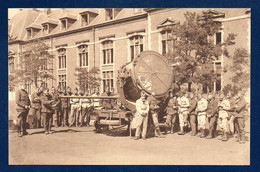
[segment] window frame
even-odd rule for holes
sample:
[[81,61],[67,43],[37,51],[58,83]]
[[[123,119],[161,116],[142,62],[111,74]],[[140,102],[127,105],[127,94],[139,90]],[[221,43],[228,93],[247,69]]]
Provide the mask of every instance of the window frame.
[[[111,90],[111,88],[115,89],[114,76],[115,75],[114,70],[102,70],[102,83],[103,91],[104,93],[107,87],[107,85],[108,85],[110,90]],[[108,82],[109,84],[107,84]]]
[[[129,39],[129,60],[132,61],[133,61],[137,54],[139,54],[144,51],[144,45],[145,39],[143,35],[137,34],[133,34],[135,35],[130,35],[128,41]],[[131,39],[135,39],[132,41],[136,43],[133,44],[130,42],[132,42]],[[137,50],[136,48],[138,47],[138,52],[136,52]],[[133,49],[133,54],[132,51],[132,47]],[[138,41],[138,43],[135,42]],[[139,40],[141,39],[142,41]],[[142,52],[141,50],[142,48]]]
[[[79,59],[78,64],[78,66],[81,68],[85,68],[89,67],[89,52],[88,50],[89,46],[85,44],[81,44],[83,45],[79,45],[78,48],[78,61]],[[82,65],[82,54],[85,54],[85,65]],[[85,47],[85,50],[81,50],[81,47]]]
[[[115,60],[114,55],[115,55],[114,50],[114,41],[109,39],[105,40],[101,43],[101,45],[102,63],[100,64],[105,65],[113,65]],[[109,61],[108,58],[108,54],[110,54],[110,56]],[[108,61],[110,62],[108,64],[107,60]]]
[[65,48],[61,48],[59,49],[58,50],[58,70],[63,70],[67,68],[67,50]]

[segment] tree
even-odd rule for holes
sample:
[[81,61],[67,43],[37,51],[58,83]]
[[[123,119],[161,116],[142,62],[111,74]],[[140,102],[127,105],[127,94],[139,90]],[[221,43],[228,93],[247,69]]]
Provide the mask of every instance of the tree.
[[188,90],[191,91],[191,83],[200,83],[204,85],[209,86],[213,82],[217,80],[217,76],[214,72],[213,67],[213,61],[218,59],[222,54],[228,55],[227,51],[225,47],[232,44],[235,37],[234,34],[230,34],[225,42],[226,43],[220,43],[216,45],[211,38],[219,31],[221,30],[221,23],[214,20],[213,14],[208,12],[204,12],[200,15],[195,13],[187,12],[183,15],[185,16],[185,21],[183,24],[179,24],[165,29],[171,31],[171,41],[168,42],[169,50],[166,56],[171,64],[175,64],[174,71],[175,69],[175,78],[176,84],[180,86],[184,83],[188,83]]
[[26,43],[23,48],[25,50],[19,54],[20,58],[20,62],[18,66],[18,68],[15,72],[13,76],[13,80],[15,83],[24,82],[29,82],[34,83],[35,87],[39,86],[44,83],[49,79],[54,79],[52,72],[53,68],[52,67],[52,61],[53,57],[48,51],[49,47],[41,40],[33,40],[32,42]]
[[77,80],[76,84],[78,85],[81,90],[90,90],[92,91],[96,89],[100,86],[100,80],[102,80],[98,77],[99,75],[99,69],[95,67],[94,67],[88,71],[88,69],[86,68],[76,67],[75,70],[76,71],[74,75],[75,75]]

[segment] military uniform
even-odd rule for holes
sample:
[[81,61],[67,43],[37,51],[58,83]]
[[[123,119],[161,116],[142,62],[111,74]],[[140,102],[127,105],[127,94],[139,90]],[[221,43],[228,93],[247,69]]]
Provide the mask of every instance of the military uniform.
[[28,94],[24,89],[21,89],[16,92],[15,102],[16,100],[16,107],[18,122],[18,136],[21,136],[27,134],[26,129],[26,122],[29,111],[28,105],[29,107],[30,105],[30,100]]
[[208,102],[207,117],[209,124],[209,135],[205,138],[210,139],[214,137],[214,134],[216,130],[216,128],[218,116],[217,109],[218,111],[218,101],[214,99],[212,99]]
[[[101,102],[101,106],[105,109],[112,109],[112,100],[110,99],[102,99]],[[100,95],[102,96],[111,96],[111,92],[105,92]]]
[[[67,98],[61,98],[61,125],[64,126],[62,127],[67,126],[68,122],[68,109],[69,99]],[[64,92],[63,96],[67,96],[66,92],[65,94]]]
[[229,133],[228,120],[229,116],[228,112],[230,109],[230,104],[229,100],[224,98],[223,100],[218,103],[219,120],[219,124],[221,129],[223,133],[222,137],[220,138],[224,141],[227,141],[228,139],[228,131]]
[[52,107],[52,96],[49,94],[42,94],[41,99],[42,104],[42,108],[41,113],[42,111],[43,121],[44,129],[46,134],[51,133],[51,129],[53,117],[54,109]]
[[208,105],[208,103],[206,99],[202,98],[197,102],[197,106],[196,110],[197,112],[198,126],[198,130],[200,130],[200,135],[198,135],[202,138],[205,137],[206,121],[206,112]]
[[171,131],[172,134],[173,132],[175,123],[176,123],[177,114],[178,114],[177,112],[178,106],[176,97],[174,97],[170,99],[167,106],[166,111],[167,114],[166,123],[169,127],[170,125]]
[[234,116],[235,119],[234,120],[235,125],[238,130],[238,137],[239,143],[243,144],[244,142],[245,144],[245,130],[244,132],[245,125],[245,121],[244,116],[245,116],[247,112],[246,109],[246,105],[247,105],[244,99],[242,98],[241,98],[236,102],[236,106]]
[[61,101],[59,97],[59,95],[56,91],[55,93],[52,93],[51,95],[53,99],[54,100],[52,104],[54,111],[53,121],[56,128],[57,127],[61,125]]
[[88,127],[90,120],[90,114],[92,110],[93,106],[92,100],[87,98],[82,98],[80,101],[82,109],[81,120],[81,126],[83,126],[85,117],[86,117],[86,123]]
[[136,139],[138,139],[141,133],[141,128],[142,130],[142,136],[144,140],[146,137],[148,121],[149,104],[147,100],[146,100],[143,102],[141,98],[136,101],[136,111],[135,115],[136,121],[136,131],[135,135]]
[[152,96],[148,97],[148,99],[149,107],[153,122],[155,129],[155,137],[162,137],[162,136],[159,126],[158,118],[158,114],[159,108],[158,103],[155,97]]
[[182,96],[179,100],[179,120],[180,130],[181,130],[178,134],[182,135],[186,132],[184,132],[184,127],[187,126],[188,110],[188,108],[190,104],[188,98],[187,98],[184,96]]
[[36,92],[37,93],[32,94],[31,98],[32,102],[32,104],[31,111],[33,115],[36,115],[37,119],[37,125],[36,123],[37,128],[40,128],[42,125],[41,107],[42,106],[41,103],[41,94]]
[[[70,126],[73,126],[76,121],[76,126],[80,125],[79,124],[80,108],[80,99],[78,98],[71,98],[70,101],[71,108],[70,121]],[[73,94],[75,95],[71,95],[74,96],[78,96],[78,94]]]
[[195,112],[197,106],[197,102],[196,98],[191,98],[193,99],[189,99],[190,104],[189,109],[189,114],[191,129],[192,133],[190,134],[194,136],[197,134],[197,114]]

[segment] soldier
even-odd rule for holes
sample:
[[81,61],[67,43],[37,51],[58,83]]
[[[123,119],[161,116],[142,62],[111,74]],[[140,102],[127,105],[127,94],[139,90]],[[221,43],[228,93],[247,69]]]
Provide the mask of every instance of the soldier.
[[235,97],[236,101],[235,106],[235,113],[233,114],[234,116],[234,122],[236,127],[238,131],[238,140],[240,144],[244,144],[245,142],[245,130],[244,132],[245,124],[245,118],[244,118],[247,112],[246,113],[246,108],[247,104],[243,97],[241,93],[238,93]]
[[[90,114],[92,110],[93,106],[92,100],[88,98],[82,98],[81,101],[82,112],[81,115],[81,123],[80,127],[82,127],[84,124],[84,120],[86,116],[86,125],[89,126],[90,118]],[[89,93],[87,90],[86,93],[85,92],[84,96],[88,96],[89,94]]]
[[[71,109],[70,122],[70,126],[71,128],[74,124],[75,122],[77,127],[79,126],[79,122],[80,108],[80,99],[78,98],[72,98],[70,99]],[[78,90],[77,86],[74,90],[74,92],[72,96],[78,96]]]
[[135,112],[136,118],[136,122],[137,124],[135,136],[135,140],[138,140],[140,136],[141,132],[141,128],[142,130],[142,138],[145,139],[146,139],[147,128],[148,120],[149,104],[145,97],[147,97],[143,91],[141,94],[141,98],[136,101],[136,114]]
[[41,105],[42,107],[41,103],[41,99],[42,89],[43,88],[39,87],[35,89],[38,91],[31,95],[32,105],[31,110],[32,114],[37,116],[37,123],[36,121],[37,125],[36,123],[37,128],[40,128],[41,126]]
[[[100,103],[99,99],[93,99],[93,104],[95,109],[96,108],[100,107]],[[98,92],[97,88],[92,96],[99,96],[99,90]]]
[[198,121],[198,130],[201,132],[197,135],[200,136],[202,138],[206,137],[205,136],[206,122],[206,111],[208,106],[208,102],[207,101],[202,95],[202,94],[199,93],[198,96],[197,108],[196,109]]
[[53,134],[53,132],[51,130],[53,116],[54,110],[52,106],[52,105],[54,101],[52,98],[52,97],[49,93],[49,89],[47,88],[45,88],[43,93],[41,97],[42,106],[42,110],[43,122],[45,134]]
[[209,94],[208,97],[208,105],[207,114],[207,118],[209,125],[209,133],[207,137],[206,138],[206,139],[210,139],[214,138],[216,129],[217,122],[218,116],[217,109],[218,111],[218,102],[219,101],[215,100],[215,96],[213,94]]
[[184,135],[185,133],[184,127],[188,126],[187,125],[188,112],[188,108],[190,104],[188,98],[188,94],[186,93],[184,93],[182,97],[179,98],[179,103],[178,101],[179,107],[179,118],[180,132],[177,133],[180,135]]
[[220,94],[220,99],[218,105],[219,119],[220,127],[222,131],[222,135],[220,139],[220,140],[225,141],[229,140],[228,139],[228,120],[229,116],[228,112],[230,109],[230,103],[228,99],[224,97],[223,93]]
[[[174,132],[174,126],[176,122],[176,120],[178,113],[177,114],[178,107],[176,95],[175,97],[172,92],[168,93],[170,94],[170,99],[168,103],[166,111],[167,113],[166,126],[167,124],[169,129],[170,127],[170,133],[173,134]],[[167,131],[166,132],[167,134]]]
[[20,88],[16,93],[15,102],[16,100],[16,107],[18,122],[18,137],[23,137],[21,136],[26,135],[29,133],[26,130],[26,122],[30,107],[30,100],[27,91],[25,89],[25,83],[21,85],[20,84]]
[[[101,102],[103,108],[106,109],[112,109],[111,99],[102,99]],[[108,87],[104,90],[106,91],[102,93],[101,96],[111,96],[111,93]]]
[[54,125],[56,128],[60,126],[60,120],[59,120],[61,115],[60,114],[60,103],[59,94],[55,88],[53,86],[51,89],[51,94],[53,101],[53,102],[52,106],[54,110],[54,114],[53,119]]
[[191,136],[195,136],[197,133],[197,113],[196,115],[195,111],[197,107],[197,100],[195,96],[194,98],[194,94],[191,92],[189,95],[189,100],[190,104],[189,109],[189,116],[191,128]]
[[158,114],[159,108],[158,103],[155,97],[155,92],[152,92],[151,96],[148,97],[148,99],[149,107],[153,122],[155,129],[155,137],[163,138],[164,137],[161,133],[159,126],[158,118]]
[[[69,98],[61,98],[61,123],[62,127],[66,127],[65,126],[67,127],[68,121],[68,112],[69,102]],[[64,96],[68,96],[66,89],[63,88],[61,95]]]

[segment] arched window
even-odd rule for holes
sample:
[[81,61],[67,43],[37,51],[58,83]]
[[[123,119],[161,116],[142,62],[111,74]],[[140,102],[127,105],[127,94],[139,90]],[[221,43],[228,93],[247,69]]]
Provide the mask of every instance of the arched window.
[[109,40],[105,41],[102,44],[103,60],[103,64],[113,64],[114,60],[113,45],[113,41]]
[[58,60],[59,64],[58,62],[59,66],[58,65],[59,69],[65,69],[66,67],[66,49],[64,48],[62,48],[58,50]]
[[82,67],[87,67],[88,65],[88,46],[86,45],[81,45],[78,47],[79,51],[79,66]]
[[134,36],[130,37],[130,52],[131,62],[136,56],[137,55],[142,52],[144,48],[143,47],[143,36],[139,35]]

